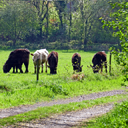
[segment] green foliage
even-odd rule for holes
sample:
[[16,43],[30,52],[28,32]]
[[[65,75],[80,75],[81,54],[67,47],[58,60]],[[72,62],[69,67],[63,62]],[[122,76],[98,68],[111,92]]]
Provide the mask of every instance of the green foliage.
[[[6,47],[3,41],[7,41],[12,40],[14,45],[17,47],[29,47],[29,45],[32,50],[35,46],[35,50],[37,48],[48,46],[49,41],[50,42],[58,42],[58,49],[67,49],[73,48],[76,49],[79,45],[79,49],[84,49],[86,50],[85,44],[92,43],[90,42],[97,43],[104,43],[108,44],[113,43],[117,43],[118,38],[116,38],[112,37],[112,30],[104,30],[101,28],[101,24],[99,19],[97,19],[101,16],[104,16],[108,18],[108,14],[109,14],[111,10],[108,3],[109,0],[100,0],[92,2],[93,1],[87,1],[81,0],[80,2],[76,1],[71,1],[71,2],[66,0],[62,1],[47,1],[38,0],[38,2],[35,0],[14,0],[16,1],[10,0],[3,0],[5,1],[0,1],[1,8],[0,9],[0,26],[1,24],[0,31],[0,36],[1,38],[0,43],[0,47],[3,49],[7,49],[9,45]],[[71,47],[67,45],[69,41],[69,37],[71,42],[73,40],[80,43],[77,43],[72,46]],[[18,40],[26,42],[22,46],[17,43]],[[10,45],[11,49],[15,47]],[[55,47],[51,49],[57,49],[56,47]],[[114,1],[116,0],[111,0]],[[48,4],[48,9],[47,7]],[[71,5],[71,10],[70,8]],[[90,49],[93,50],[95,49]]]
[[127,32],[128,20],[128,2],[124,2],[118,3],[118,2],[116,3],[111,3],[112,8],[115,9],[116,7],[116,10],[112,13],[111,14],[112,19],[111,21],[107,21],[103,20],[104,26],[108,26],[113,28],[116,31],[112,34],[116,37],[119,37],[120,41],[121,48],[121,52],[120,50],[116,51],[115,49],[109,49],[114,51],[113,52],[113,53],[115,56],[117,63],[124,67],[123,72],[125,75],[125,81],[127,81],[128,75],[128,36]]
[[93,125],[88,125],[88,127],[93,128],[93,127],[96,128],[100,128],[98,127],[103,128],[107,127],[112,128],[127,128],[128,124],[128,111],[127,113],[128,109],[128,102],[126,101],[121,102],[123,103],[117,104],[116,103],[115,109],[111,111],[111,112],[106,115],[102,117],[97,118],[95,124]]
[[49,87],[51,91],[52,91],[56,94],[61,94],[68,95],[68,91],[61,86],[63,85],[50,85]]
[[1,34],[4,38],[8,37],[9,39],[15,41],[13,42],[14,44],[12,45],[15,45],[17,39],[24,39],[26,35],[29,35],[30,33],[37,34],[36,28],[37,24],[37,20],[36,20],[37,18],[34,8],[31,7],[28,3],[24,2],[20,3],[22,2],[15,1],[13,2],[9,2],[4,8],[0,10],[0,26],[1,24],[0,31],[0,36]]

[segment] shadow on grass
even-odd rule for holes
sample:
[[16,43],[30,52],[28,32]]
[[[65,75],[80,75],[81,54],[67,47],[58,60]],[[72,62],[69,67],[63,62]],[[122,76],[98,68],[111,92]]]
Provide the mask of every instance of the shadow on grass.
[[8,91],[11,90],[4,85],[0,85],[0,91]]

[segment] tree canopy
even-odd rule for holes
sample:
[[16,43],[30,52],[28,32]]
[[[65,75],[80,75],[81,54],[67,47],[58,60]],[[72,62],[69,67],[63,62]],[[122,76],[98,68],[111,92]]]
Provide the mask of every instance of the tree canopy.
[[[50,43],[55,42],[56,46],[58,46],[54,48],[63,49],[70,49],[68,48],[82,49],[86,50],[87,46],[101,44],[119,44],[119,37],[112,37],[113,29],[108,30],[107,27],[103,30],[102,27],[103,23],[101,23],[101,19],[98,18],[102,16],[106,19],[110,18],[109,14],[113,11],[109,3],[108,4],[109,0],[87,0],[75,1],[71,0],[55,1],[56,0],[51,1],[45,0],[47,1],[37,0],[4,0],[0,2],[0,35],[1,39],[0,40],[0,45],[4,45],[1,42],[6,41],[12,40],[14,46],[18,45],[16,40],[24,41],[25,47],[28,44],[34,45],[32,46],[36,48],[39,47],[51,47]],[[119,0],[112,0],[112,2],[121,1]]]
[[11,2],[8,4],[3,8],[2,7],[2,11],[0,11],[0,19],[1,17],[0,22],[0,35],[1,35],[5,37],[9,37],[7,38],[14,41],[14,44],[12,45],[15,45],[17,39],[22,39],[29,33],[37,34],[37,29],[36,31],[37,23],[37,16],[34,8],[31,7],[30,4],[26,4],[26,2],[21,2],[23,3],[16,1],[15,2]]

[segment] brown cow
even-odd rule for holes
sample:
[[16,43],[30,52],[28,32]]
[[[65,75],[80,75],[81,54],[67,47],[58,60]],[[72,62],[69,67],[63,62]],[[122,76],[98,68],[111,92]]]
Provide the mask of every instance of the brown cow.
[[6,73],[10,71],[13,66],[13,73],[15,73],[15,67],[16,69],[16,74],[18,71],[19,68],[20,70],[20,72],[23,73],[22,68],[22,66],[23,62],[26,68],[26,72],[25,70],[26,74],[28,71],[29,57],[30,52],[29,51],[28,49],[17,49],[13,51],[12,51],[9,56],[7,61],[6,62],[3,67],[3,72]]
[[94,74],[95,73],[99,72],[100,68],[102,73],[103,68],[103,64],[104,64],[106,71],[107,74],[107,60],[106,53],[103,51],[99,51],[101,52],[98,52],[94,55],[92,60],[93,66],[91,66],[93,69]]
[[74,53],[72,57],[72,62],[73,70],[77,72],[81,72],[82,70],[83,65],[81,66],[80,67],[81,63],[81,57],[79,53]]
[[56,74],[57,72],[58,58],[58,53],[54,51],[52,51],[48,56],[48,62],[49,66],[48,66],[50,69],[50,74]]

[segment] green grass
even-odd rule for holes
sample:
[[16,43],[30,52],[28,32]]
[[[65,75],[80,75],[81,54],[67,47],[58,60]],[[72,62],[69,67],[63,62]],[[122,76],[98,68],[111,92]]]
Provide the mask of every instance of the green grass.
[[128,101],[125,101],[119,104],[116,104],[116,105],[115,109],[105,115],[101,117],[99,117],[95,119],[90,121],[81,127],[85,127],[86,126],[88,128],[128,128]]
[[[72,56],[75,51],[73,51],[69,50],[68,52],[63,50],[61,51],[57,51],[59,55],[57,73],[56,75],[50,75],[50,71],[48,68],[48,73],[40,73],[39,76],[39,80],[37,83],[36,78],[36,74],[34,74],[34,68],[32,60],[32,58],[30,55],[29,68],[29,73],[27,74],[23,73],[23,74],[19,73],[15,74],[12,73],[12,68],[9,73],[5,74],[2,70],[3,66],[7,59],[11,51],[7,50],[6,51],[2,50],[0,50],[1,59],[0,64],[0,109],[7,108],[15,106],[30,104],[35,104],[33,103],[44,101],[48,101],[52,100],[77,96],[84,94],[87,94],[97,92],[112,90],[117,89],[124,89],[121,87],[123,75],[121,73],[121,68],[115,64],[114,60],[112,60],[112,74],[107,73],[98,74],[94,74],[91,68],[86,67],[91,64],[91,61],[93,56],[95,52],[90,52],[76,51],[79,52],[82,58],[83,72],[81,73],[85,75],[85,78],[82,80],[73,80],[71,79],[73,72],[73,70],[71,60]],[[23,67],[23,71],[25,71],[24,64]],[[32,53],[35,51],[29,51]],[[109,57],[109,52],[108,54],[108,59]],[[45,72],[45,68],[44,66],[44,70]]]
[[21,114],[15,115],[16,116],[11,116],[6,118],[0,119],[0,126],[2,126],[14,124],[20,122],[27,122],[35,119],[39,119],[47,117],[49,117],[54,114],[59,114],[71,111],[75,111],[84,109],[85,108],[91,107],[95,105],[97,105],[109,103],[114,102],[125,99],[128,99],[128,95],[117,95],[113,96],[109,96],[101,98],[100,98],[93,100],[87,100],[85,101],[72,103],[66,104],[55,105],[48,107],[39,108],[35,110]]

